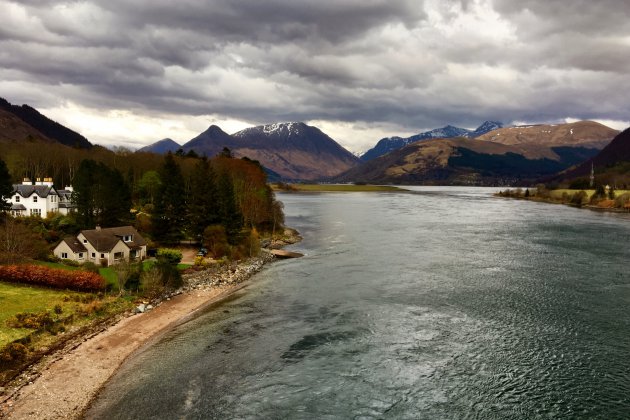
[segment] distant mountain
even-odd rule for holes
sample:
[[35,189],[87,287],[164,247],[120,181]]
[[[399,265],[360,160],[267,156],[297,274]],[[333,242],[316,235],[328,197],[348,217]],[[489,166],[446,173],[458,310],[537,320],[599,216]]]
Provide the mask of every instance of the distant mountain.
[[[35,109],[27,105],[17,106],[10,103],[4,99],[0,97],[0,109],[8,113],[12,114],[26,124],[43,135],[43,139],[52,140],[71,147],[80,148],[91,148],[92,144],[84,137],[78,133],[48,118],[40,113]],[[12,134],[7,137],[14,137],[19,130],[14,129]],[[29,129],[23,128],[22,131],[30,131]],[[28,138],[14,140],[28,140]]]
[[597,153],[597,149],[562,147],[549,147],[529,144],[517,145],[506,145],[484,141],[472,141],[467,138],[460,137],[448,139],[437,139],[415,142],[349,170],[334,180],[341,182],[355,182],[440,185],[509,185],[528,180],[533,180],[546,175],[554,174],[591,157]]
[[439,138],[443,138],[466,137],[475,138],[495,129],[503,127],[503,123],[491,121],[486,121],[475,130],[470,130],[449,125],[441,128],[435,129],[405,138],[395,136],[382,139],[371,149],[361,156],[361,161],[368,161],[417,141]]
[[185,152],[193,150],[200,155],[204,154],[210,157],[215,156],[221,152],[226,147],[232,150],[237,148],[234,138],[224,131],[219,127],[215,125],[211,125],[208,129],[186,143],[182,147]]
[[357,158],[316,127],[309,126],[301,122],[290,122],[265,125],[248,128],[230,136],[218,127],[213,126],[181,147],[186,151],[193,150],[197,153],[212,156],[221,152],[224,147],[228,147],[236,157],[247,157],[254,160],[258,160],[264,167],[286,179],[303,180],[314,180],[327,178],[337,175],[360,162]]
[[141,152],[149,152],[159,154],[165,154],[169,152],[175,152],[182,146],[170,138],[165,138],[149,145],[141,148],[136,151]]
[[609,143],[619,132],[611,128],[599,123],[591,121],[580,121],[574,123],[520,126],[508,127],[494,130],[478,137],[477,139],[483,141],[489,141],[508,145],[527,144],[533,144],[549,146],[577,146],[590,147],[601,149]]

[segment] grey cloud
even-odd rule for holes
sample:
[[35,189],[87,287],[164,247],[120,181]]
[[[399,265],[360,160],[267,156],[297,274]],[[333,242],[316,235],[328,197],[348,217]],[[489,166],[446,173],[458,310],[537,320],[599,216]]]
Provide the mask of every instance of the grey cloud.
[[[100,109],[115,108],[146,112],[188,115],[216,114],[257,123],[285,120],[322,120],[395,124],[412,129],[432,128],[450,123],[470,127],[486,119],[515,120],[552,120],[570,116],[589,118],[628,119],[628,104],[620,93],[630,90],[626,75],[630,69],[628,37],[630,5],[615,0],[571,2],[570,8],[549,0],[495,0],[489,3],[499,15],[500,22],[513,30],[513,39],[479,32],[475,25],[458,29],[458,18],[476,13],[485,0],[441,2],[430,12],[440,14],[448,27],[433,27],[424,3],[410,0],[323,0],[318,2],[297,0],[219,0],[174,2],[167,0],[56,2],[30,0],[11,3],[27,16],[7,22],[0,28],[0,76],[12,89],[14,102],[25,102],[39,86],[41,104],[49,104],[56,97]],[[0,0],[0,7],[10,4]]]

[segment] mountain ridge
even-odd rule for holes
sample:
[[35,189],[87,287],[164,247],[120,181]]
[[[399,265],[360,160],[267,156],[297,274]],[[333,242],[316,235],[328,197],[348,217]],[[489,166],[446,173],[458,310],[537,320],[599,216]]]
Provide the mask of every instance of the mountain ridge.
[[448,125],[444,127],[431,130],[404,138],[396,136],[384,138],[378,141],[376,145],[361,156],[363,162],[373,159],[417,141],[439,138],[451,138],[460,137],[475,138],[495,129],[504,127],[502,123],[488,120],[481,124],[477,129],[473,130]]

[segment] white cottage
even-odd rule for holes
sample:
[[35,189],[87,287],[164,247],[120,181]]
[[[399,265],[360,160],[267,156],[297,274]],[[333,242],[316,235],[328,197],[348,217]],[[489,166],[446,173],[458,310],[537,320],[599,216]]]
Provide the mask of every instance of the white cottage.
[[141,261],[145,259],[147,254],[147,244],[145,239],[131,226],[118,227],[88,230],[81,231],[76,238],[70,237],[65,238],[52,250],[55,256],[62,259],[68,259],[80,262],[91,262],[97,265],[108,266],[123,261]]
[[13,191],[9,199],[11,206],[10,213],[14,216],[34,216],[45,217],[49,212],[67,214],[75,208],[71,200],[72,191],[72,187],[67,187],[63,190],[57,190],[54,188],[52,178],[37,179],[34,184],[30,179],[25,178],[21,184],[13,184]]

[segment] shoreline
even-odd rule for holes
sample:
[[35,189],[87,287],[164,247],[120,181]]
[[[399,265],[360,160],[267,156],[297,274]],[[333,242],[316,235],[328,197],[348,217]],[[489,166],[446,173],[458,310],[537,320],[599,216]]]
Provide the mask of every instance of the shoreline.
[[[98,331],[87,334],[64,348],[50,355],[21,374],[24,383],[17,386],[0,400],[0,419],[40,419],[81,418],[102,388],[128,358],[150,345],[174,328],[189,321],[202,312],[248,286],[250,279],[266,265],[275,260],[268,252],[264,251],[262,256],[227,267],[218,274],[206,269],[187,278],[187,290],[165,299],[148,312],[120,317],[116,322]],[[287,245],[298,242],[302,239],[295,231],[292,237],[281,245]]]

